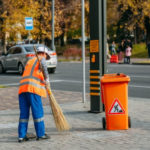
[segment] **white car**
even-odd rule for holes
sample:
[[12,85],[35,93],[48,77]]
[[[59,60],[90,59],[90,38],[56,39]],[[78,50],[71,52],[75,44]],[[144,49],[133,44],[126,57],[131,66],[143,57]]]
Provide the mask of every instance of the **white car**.
[[37,47],[41,47],[42,46],[47,48],[51,57],[51,59],[50,60],[46,60],[48,69],[49,74],[50,73],[54,73],[56,69],[57,63],[57,56],[56,51],[50,49],[44,45],[42,44],[24,44],[22,45],[17,45],[12,47],[8,50],[7,54],[1,56],[0,59],[0,73],[3,73],[8,70],[15,70],[19,71],[20,74],[22,74],[24,70],[25,65],[29,59],[33,58],[35,55],[34,50],[34,45],[37,49]]

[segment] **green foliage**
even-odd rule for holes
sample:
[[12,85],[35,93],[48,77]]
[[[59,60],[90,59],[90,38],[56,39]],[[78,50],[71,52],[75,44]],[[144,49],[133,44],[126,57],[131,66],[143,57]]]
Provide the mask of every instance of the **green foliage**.
[[[1,0],[0,9],[0,36],[3,34],[7,34],[7,39],[5,40],[10,40],[17,41],[18,40],[16,34],[21,34],[21,37],[27,37],[28,33],[29,32],[25,30],[25,17],[33,17],[34,28],[31,32],[32,37],[34,40],[38,40],[41,42],[45,40],[43,39],[51,39],[51,24],[52,18],[51,9],[52,5],[50,0]],[[78,37],[82,34],[78,33],[81,32],[81,1],[79,0],[74,1],[72,0],[71,1],[67,0],[55,0],[55,37],[59,37],[66,36],[68,31],[69,33],[68,35],[73,37],[78,36]],[[89,9],[88,0],[85,0],[85,6],[86,16],[85,21],[87,25],[87,27],[89,27],[88,18]],[[90,30],[86,30],[87,34]]]
[[132,56],[130,57],[135,58],[148,58],[148,51],[145,43],[139,43],[141,44],[137,44],[133,45],[132,54]]
[[76,38],[77,36],[77,38],[81,37],[81,28],[77,29],[70,29],[67,33],[68,40],[69,39]]
[[[141,42],[144,39],[140,38],[144,36],[142,35],[146,35],[146,40],[149,41],[150,41],[150,0],[108,0],[107,3],[107,19],[108,23],[107,24],[109,27],[113,25],[113,26],[117,26],[117,30],[116,37],[117,41],[118,41],[127,37],[130,37],[130,39],[134,32],[134,37],[136,37],[137,41],[137,42]],[[139,31],[142,30],[142,32]],[[112,29],[113,31],[113,28]]]
[[109,40],[110,38],[109,42],[112,43],[110,42],[115,41],[117,29],[117,26],[113,25],[109,25],[111,26],[108,26],[107,31],[109,35]]
[[56,49],[57,55],[63,55],[64,52],[67,48],[67,46],[56,46]]

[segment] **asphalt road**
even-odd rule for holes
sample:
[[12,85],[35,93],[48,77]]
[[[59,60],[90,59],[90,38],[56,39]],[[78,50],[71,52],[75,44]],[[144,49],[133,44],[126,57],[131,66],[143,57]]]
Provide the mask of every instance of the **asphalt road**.
[[[108,73],[125,73],[125,74],[130,76],[131,80],[129,84],[129,97],[149,98],[150,98],[150,65],[134,65],[116,64],[108,64]],[[78,91],[82,92],[82,64],[80,63],[69,63],[65,62],[67,63],[58,63],[57,69],[55,74],[50,74],[51,86],[53,90],[57,90],[74,91]],[[0,85],[17,86],[21,77],[18,73],[14,72],[8,72],[5,74],[1,74],[0,77]],[[89,92],[89,64],[86,64],[86,91]]]

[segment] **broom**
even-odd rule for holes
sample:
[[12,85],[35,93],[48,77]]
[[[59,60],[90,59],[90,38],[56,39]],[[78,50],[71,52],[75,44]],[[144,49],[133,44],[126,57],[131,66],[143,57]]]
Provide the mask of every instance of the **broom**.
[[[62,131],[69,130],[70,128],[70,127],[64,115],[63,114],[63,113],[54,96],[51,90],[50,85],[51,84],[47,85],[47,84],[45,85],[49,100],[52,111],[52,112],[54,119],[56,127],[58,131]],[[38,62],[39,62],[40,68],[42,71],[42,72],[44,76],[43,68],[41,64],[40,60],[38,56],[37,51],[34,45],[34,49]]]

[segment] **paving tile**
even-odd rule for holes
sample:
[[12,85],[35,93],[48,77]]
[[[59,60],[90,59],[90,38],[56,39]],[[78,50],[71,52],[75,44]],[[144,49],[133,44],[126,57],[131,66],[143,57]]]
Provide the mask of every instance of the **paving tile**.
[[[72,128],[67,132],[58,132],[55,126],[48,99],[43,99],[44,109],[45,114],[44,119],[45,121],[46,131],[51,137],[51,139],[39,142],[34,139],[27,142],[21,144],[17,142],[17,131],[19,115],[18,102],[17,87],[12,87],[10,88],[0,89],[0,126],[0,150],[56,150],[110,150],[108,149],[117,150],[128,150],[126,149],[135,150],[150,150],[150,145],[149,141],[150,137],[150,116],[149,118],[150,110],[150,102],[146,99],[141,99],[129,98],[129,114],[131,118],[132,123],[132,127],[128,130],[111,131],[103,130],[101,120],[104,115],[106,114],[102,113],[97,114],[87,113],[90,108],[89,99],[89,95],[87,94],[88,101],[84,104],[81,102],[82,98],[82,93],[78,92],[60,91],[52,91],[55,97],[59,103],[68,121]],[[35,133],[33,121],[31,115],[30,117],[28,132],[36,134]]]

